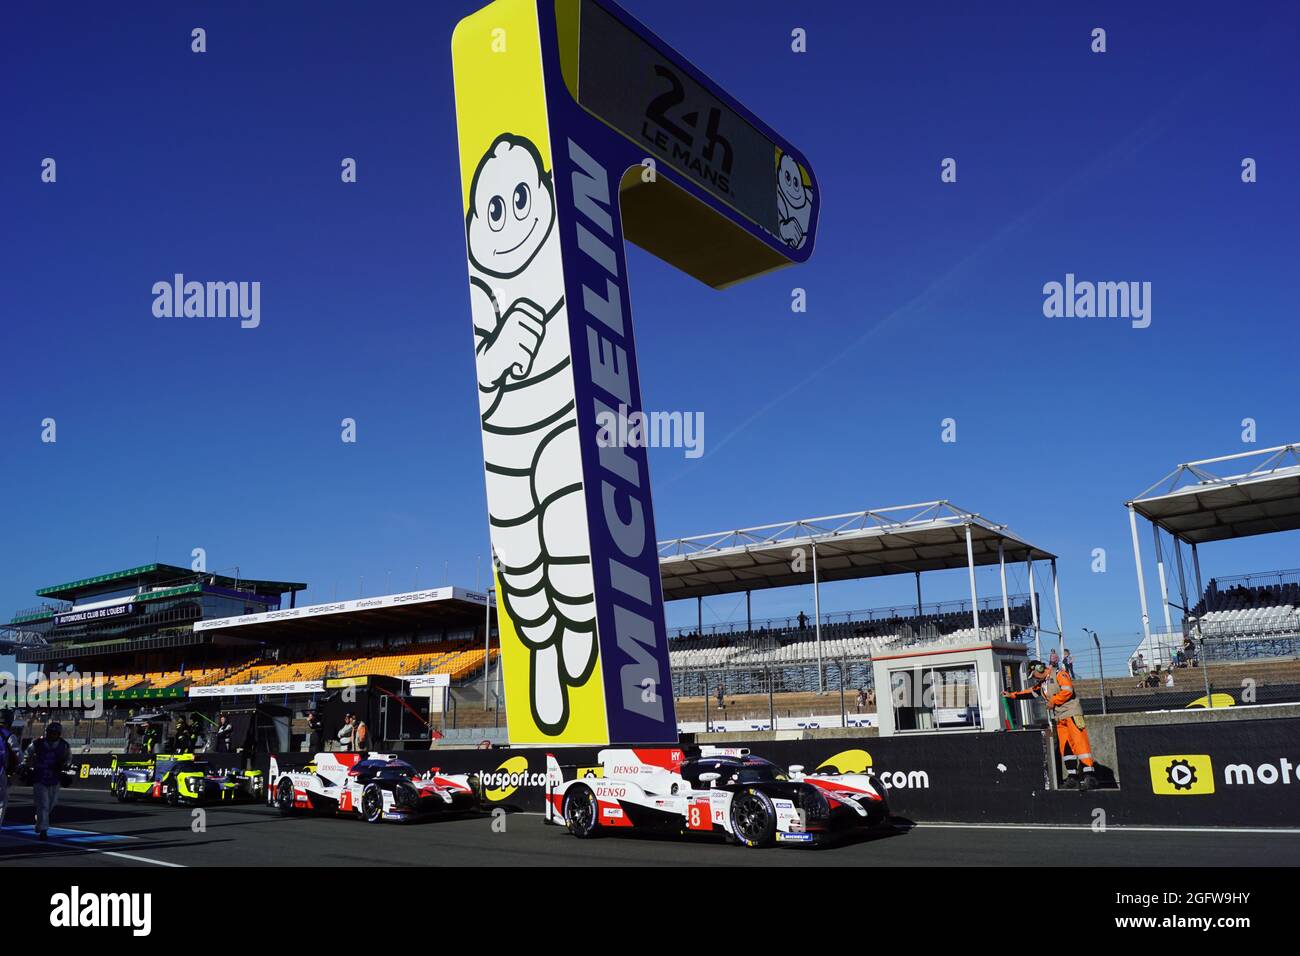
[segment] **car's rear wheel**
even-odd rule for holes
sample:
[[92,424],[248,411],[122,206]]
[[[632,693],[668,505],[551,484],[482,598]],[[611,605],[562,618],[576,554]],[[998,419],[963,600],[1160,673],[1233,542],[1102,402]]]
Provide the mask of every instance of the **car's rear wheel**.
[[598,804],[593,791],[588,786],[578,785],[569,790],[565,797],[563,808],[564,820],[570,832],[576,837],[584,839],[601,835],[598,820]]
[[380,823],[383,818],[383,797],[380,788],[374,784],[368,784],[363,791],[361,799],[361,813],[364,820],[369,823]]
[[739,843],[751,847],[762,847],[770,845],[774,840],[776,828],[776,812],[770,796],[750,786],[737,792],[731,802],[731,821],[733,834]]
[[119,778],[112,783],[112,790],[118,802],[125,803],[128,799],[128,794],[125,779]]
[[290,815],[294,809],[294,786],[291,777],[286,776],[281,778],[277,786],[275,804],[281,815]]
[[179,805],[179,788],[178,783],[174,780],[169,781],[164,781],[162,785],[162,795],[165,802],[172,807]]

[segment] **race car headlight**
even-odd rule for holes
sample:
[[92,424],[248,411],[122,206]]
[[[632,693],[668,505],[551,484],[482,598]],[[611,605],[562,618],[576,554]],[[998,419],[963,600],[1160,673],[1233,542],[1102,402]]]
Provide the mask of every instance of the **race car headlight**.
[[819,788],[811,785],[800,787],[798,794],[798,806],[810,820],[825,819],[830,816],[830,805]]

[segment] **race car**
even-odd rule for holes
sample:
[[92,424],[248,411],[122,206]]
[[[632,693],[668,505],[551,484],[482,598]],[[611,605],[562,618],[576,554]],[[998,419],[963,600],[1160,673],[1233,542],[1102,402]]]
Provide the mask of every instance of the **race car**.
[[554,755],[547,756],[545,821],[563,825],[576,837],[587,838],[621,830],[655,830],[686,834],[718,834],[751,848],[775,844],[822,844],[850,832],[880,828],[888,824],[889,811],[882,787],[869,774],[805,773],[799,765],[785,770],[743,748],[704,746],[687,752],[682,749],[605,749],[597,755],[599,766],[579,770],[568,780]]
[[174,806],[184,804],[232,803],[259,801],[263,796],[265,781],[261,771],[216,767],[195,758],[194,754],[160,754],[137,757],[113,756],[110,773],[110,791],[122,802],[134,799],[157,799]]
[[423,775],[408,763],[390,754],[339,753],[317,753],[310,763],[300,768],[280,768],[275,756],[271,757],[269,777],[272,782],[267,801],[285,815],[301,811],[310,811],[356,815],[371,823],[386,821],[408,822],[426,814],[474,812],[480,807],[477,776],[444,774],[435,768]]

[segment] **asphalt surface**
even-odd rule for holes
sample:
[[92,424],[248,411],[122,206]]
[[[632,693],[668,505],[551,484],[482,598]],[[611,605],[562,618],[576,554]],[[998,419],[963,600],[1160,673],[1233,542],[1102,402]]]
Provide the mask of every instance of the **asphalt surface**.
[[[352,865],[495,866],[562,865],[967,866],[1025,865],[1031,827],[899,823],[892,831],[827,848],[779,847],[755,851],[705,839],[611,836],[582,842],[531,814],[509,814],[494,829],[492,817],[432,819],[411,824],[369,825],[355,819],[305,816],[282,818],[271,808],[258,805],[206,809],[205,830],[192,830],[192,809],[140,803],[118,804],[107,792],[73,789],[62,792],[48,842],[34,837],[29,790],[14,786],[0,839],[0,866],[155,867],[343,866]],[[1099,834],[1084,827],[1045,826],[1055,851],[1081,866],[1300,866],[1300,830],[1219,830],[1112,828]]]

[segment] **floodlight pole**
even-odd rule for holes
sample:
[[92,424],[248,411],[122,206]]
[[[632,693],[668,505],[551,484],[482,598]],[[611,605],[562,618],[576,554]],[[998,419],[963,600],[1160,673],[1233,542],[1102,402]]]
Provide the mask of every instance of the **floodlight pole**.
[[1141,557],[1136,514],[1132,504],[1128,505],[1130,525],[1141,611],[1141,618],[1145,645],[1150,646],[1150,628]]
[[702,595],[697,595],[697,637],[702,639]]
[[922,602],[921,579],[921,573],[918,569],[915,573],[916,580],[917,614],[918,619],[922,616]]
[[1164,618],[1166,627],[1166,634],[1172,632],[1172,627],[1169,598],[1167,584],[1167,577],[1164,566],[1162,546],[1159,535],[1159,526],[1152,522],[1153,537],[1157,560],[1158,575],[1163,607]]
[[969,583],[972,607],[971,611],[975,637],[978,641],[979,635],[978,602],[976,585],[971,526],[968,522],[965,526],[965,537],[968,562],[968,569]]
[[819,694],[825,692],[825,674],[822,655],[818,566],[817,561],[817,544],[813,540],[812,545],[813,569],[815,639],[819,681]]
[[1008,643],[1011,641],[1011,622],[1007,589],[1006,570],[1003,539],[999,538],[998,547],[999,568],[1000,576],[1002,601],[1004,616],[1004,625],[1005,637]]
[[746,601],[747,623],[747,632],[752,632],[752,620],[751,597],[751,591],[746,589]]
[[1058,628],[1058,654],[1063,656],[1064,652],[1064,626],[1061,605],[1056,558],[1051,558],[1051,569],[1055,609]]
[[1029,589],[1031,604],[1031,609],[1035,638],[1035,659],[1041,659],[1041,645],[1039,613],[1036,598],[1032,553],[1027,560]]
[[1196,543],[1190,543],[1197,591],[1198,603],[1205,595],[1203,586]]

